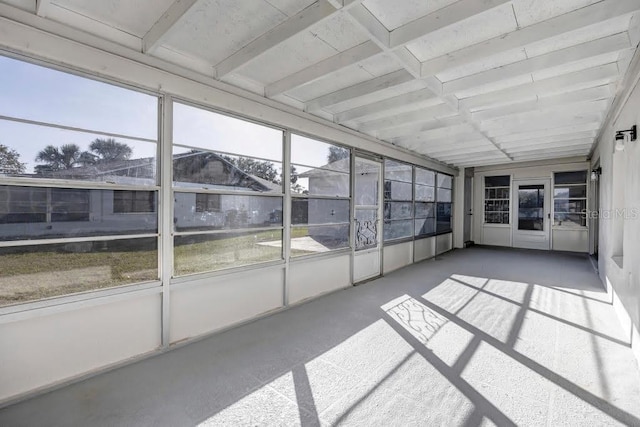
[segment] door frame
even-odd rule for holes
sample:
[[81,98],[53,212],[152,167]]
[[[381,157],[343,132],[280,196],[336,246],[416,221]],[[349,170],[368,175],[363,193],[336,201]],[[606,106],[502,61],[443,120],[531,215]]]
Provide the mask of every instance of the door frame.
[[[351,260],[352,264],[351,273],[351,280],[354,285],[368,281],[382,276],[383,268],[383,217],[383,174],[384,170],[383,159],[355,151],[352,157],[352,180],[351,184],[352,192],[351,221],[352,255]],[[356,181],[357,177],[356,164],[357,161],[362,161],[377,166],[379,172],[378,177],[377,196],[377,220],[376,225],[377,239],[377,243],[376,247],[358,251],[356,248],[356,236],[357,232],[356,227],[356,202],[357,198],[356,191]],[[357,260],[365,255],[374,253],[377,252],[377,262],[379,267],[377,271],[365,276],[360,277],[356,277],[357,267],[356,269]]]
[[[512,247],[521,248],[546,250],[550,250],[552,246],[551,241],[552,237],[551,230],[551,215],[552,211],[551,206],[553,199],[551,196],[551,178],[538,178],[536,179],[516,179],[512,180],[512,193],[513,207],[511,215],[511,233]],[[544,185],[543,214],[543,231],[533,230],[518,230],[519,208],[519,188],[524,185]],[[540,237],[545,237],[541,241]]]

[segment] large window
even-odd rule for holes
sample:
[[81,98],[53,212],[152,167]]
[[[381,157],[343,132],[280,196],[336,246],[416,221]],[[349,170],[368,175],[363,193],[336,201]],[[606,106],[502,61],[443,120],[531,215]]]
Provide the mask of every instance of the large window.
[[447,233],[452,231],[451,221],[452,209],[452,176],[441,173],[437,173],[437,194],[436,231],[438,234]]
[[436,182],[436,172],[419,167],[415,167],[415,182],[414,186],[415,202],[415,213],[414,236],[426,236],[433,235],[436,231],[436,212],[435,208],[436,194],[435,188]]
[[[0,201],[0,305],[5,305],[158,279],[158,234],[156,201],[158,189],[156,171],[158,112],[158,97],[0,56]],[[131,218],[114,215],[119,210],[139,210],[140,204],[118,197],[125,194],[144,194],[144,214]]]
[[413,168],[411,165],[391,160],[385,160],[384,203],[384,241],[388,242],[400,239],[413,237]]
[[587,192],[587,171],[576,171],[574,172],[560,172],[554,173],[554,225],[559,226],[586,227]]
[[484,222],[488,224],[509,224],[510,220],[509,218],[510,190],[510,175],[504,175],[502,176],[489,176],[485,177],[484,212]]
[[180,103],[174,103],[173,146],[174,227],[174,275],[178,276],[230,268],[282,259],[283,199],[282,161],[283,151],[283,131]]
[[291,177],[292,208],[291,213],[291,257],[332,251],[349,247],[350,229],[350,173],[351,161],[350,150],[313,139],[293,134],[291,140],[291,156],[292,160]]

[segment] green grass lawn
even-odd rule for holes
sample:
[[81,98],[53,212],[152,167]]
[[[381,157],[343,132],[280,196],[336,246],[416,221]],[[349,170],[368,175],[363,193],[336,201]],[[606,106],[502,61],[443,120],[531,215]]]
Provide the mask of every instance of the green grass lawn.
[[[23,253],[11,253],[0,255],[0,306],[81,292],[153,280],[158,279],[157,250],[75,252],[58,250],[52,250],[54,246],[42,245],[41,250]],[[210,235],[208,240],[194,239],[190,243],[188,237],[177,237],[174,252],[174,272],[176,276],[223,269],[282,259],[282,248],[265,244],[269,242],[282,242],[282,230],[272,230],[240,235]],[[292,238],[308,236],[308,229],[304,227],[292,228]],[[307,251],[292,250],[293,256],[311,253]],[[61,245],[55,245],[59,250]]]

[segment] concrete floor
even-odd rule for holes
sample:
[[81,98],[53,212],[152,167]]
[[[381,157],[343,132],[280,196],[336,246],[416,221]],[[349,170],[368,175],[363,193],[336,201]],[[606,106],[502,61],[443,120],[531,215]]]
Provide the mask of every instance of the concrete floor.
[[222,425],[446,425],[640,425],[640,372],[608,298],[586,256],[477,247],[456,251],[401,270],[375,281],[333,294],[264,319],[0,410],[0,426]]

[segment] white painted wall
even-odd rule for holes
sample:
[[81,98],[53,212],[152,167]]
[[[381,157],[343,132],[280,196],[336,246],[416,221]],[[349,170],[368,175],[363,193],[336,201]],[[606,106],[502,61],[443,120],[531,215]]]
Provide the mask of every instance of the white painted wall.
[[413,249],[414,245],[412,241],[384,246],[383,263],[383,275],[409,265],[413,263]]
[[172,344],[215,331],[252,318],[283,306],[284,299],[284,270],[282,265],[269,268],[254,269],[233,274],[198,279],[176,286],[171,290],[170,321],[170,340]]
[[333,257],[311,258],[303,260],[291,261],[289,275],[289,303],[293,304],[309,298],[316,297],[322,294],[348,287],[351,283],[350,263],[351,253]]
[[640,59],[637,53],[625,81],[625,86],[628,90],[619,94],[610,117],[600,136],[592,158],[592,164],[596,165],[599,160],[602,171],[600,178],[600,203],[601,215],[599,223],[599,273],[603,281],[614,295],[614,303],[624,327],[629,330],[634,350],[640,361],[640,341],[638,332],[640,328],[640,139],[634,142],[627,143],[624,151],[614,153],[614,136],[616,131],[630,128],[633,125],[640,125],[640,86],[637,81],[640,77]]
[[426,259],[434,257],[436,254],[436,237],[430,237],[428,238],[419,239],[414,241],[414,262],[418,262]]
[[[566,159],[556,159],[542,162],[524,162],[518,165],[504,165],[479,167],[475,168],[474,193],[473,240],[479,244],[512,247],[512,225],[484,224],[484,176],[510,175],[512,180],[512,191],[510,203],[510,213],[513,213],[516,206],[513,199],[513,180],[536,179],[549,179],[553,187],[553,173],[567,171],[590,170],[590,165],[585,158],[570,158]],[[589,235],[588,228],[568,228],[553,226],[551,230],[551,249],[564,251],[589,252]],[[553,204],[553,190],[551,186],[550,203]]]
[[73,304],[65,311],[0,324],[0,402],[86,373],[131,358],[157,350],[161,344],[161,296],[157,293],[153,295],[134,296],[112,302],[88,306]]

